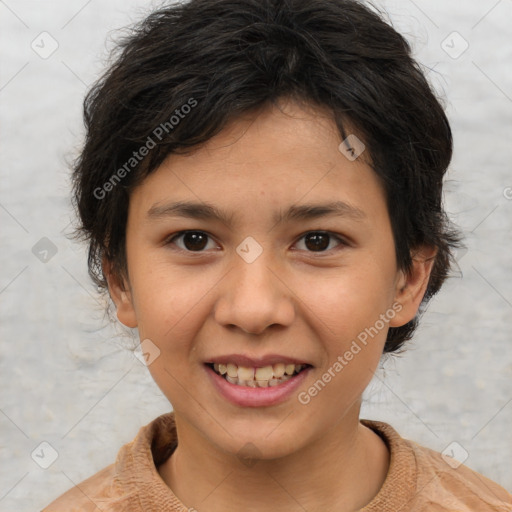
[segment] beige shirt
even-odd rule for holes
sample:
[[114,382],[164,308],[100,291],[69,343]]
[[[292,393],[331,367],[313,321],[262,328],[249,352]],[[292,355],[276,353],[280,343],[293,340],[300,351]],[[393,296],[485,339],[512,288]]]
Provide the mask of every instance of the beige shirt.
[[[444,459],[441,454],[403,438],[387,423],[377,421],[361,420],[364,425],[370,428],[383,438],[390,450],[390,466],[384,483],[377,495],[361,512],[452,512],[481,511],[512,512],[512,495],[495,483],[463,465],[453,469]],[[177,438],[173,413],[168,413],[157,418],[146,426],[141,428],[134,440],[121,448],[115,463],[105,468],[68,491],[46,508],[43,512],[81,512],[85,511],[104,512],[187,512],[194,510],[183,505],[161,478],[156,468],[171,455],[177,444]]]

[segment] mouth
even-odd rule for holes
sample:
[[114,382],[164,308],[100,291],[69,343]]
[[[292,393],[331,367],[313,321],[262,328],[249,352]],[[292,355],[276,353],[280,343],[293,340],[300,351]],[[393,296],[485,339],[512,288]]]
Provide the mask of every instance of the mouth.
[[312,366],[308,364],[280,363],[259,367],[255,367],[239,366],[233,363],[219,363],[206,363],[206,365],[215,373],[231,384],[238,386],[253,388],[263,388],[279,386],[303,372]]

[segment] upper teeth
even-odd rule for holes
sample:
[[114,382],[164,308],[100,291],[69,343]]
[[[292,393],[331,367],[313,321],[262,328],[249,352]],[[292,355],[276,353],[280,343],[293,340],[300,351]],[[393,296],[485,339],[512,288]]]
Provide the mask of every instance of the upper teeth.
[[286,375],[290,376],[303,369],[305,365],[300,365],[279,363],[257,368],[240,366],[230,363],[225,364],[219,363],[214,363],[214,370],[222,375],[227,374],[231,378],[245,381],[249,381],[253,380],[258,381],[269,381],[275,378],[280,378]]

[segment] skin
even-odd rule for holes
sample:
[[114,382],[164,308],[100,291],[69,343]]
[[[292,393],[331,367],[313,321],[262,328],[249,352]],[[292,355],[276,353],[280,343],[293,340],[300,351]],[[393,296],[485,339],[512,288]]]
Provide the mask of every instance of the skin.
[[[338,150],[341,139],[327,111],[282,99],[280,108],[270,107],[240,117],[192,155],[172,155],[131,194],[127,227],[127,273],[123,279],[110,275],[108,261],[104,266],[119,320],[128,327],[138,327],[141,340],[149,338],[162,352],[148,367],[155,381],[174,407],[179,443],[173,454],[157,471],[185,506],[201,511],[282,510],[295,511],[356,510],[369,503],[381,488],[389,467],[389,451],[379,436],[358,422],[362,395],[379,363],[389,326],[400,326],[414,318],[425,291],[435,251],[424,246],[416,250],[412,271],[407,274],[397,268],[391,227],[382,186],[362,156],[351,162]],[[402,309],[306,406],[298,402],[296,392],[286,402],[270,407],[240,407],[225,400],[212,386],[205,372],[204,362],[215,356],[235,353],[253,356],[275,353],[307,360],[314,368],[298,391],[305,391],[343,355],[357,335],[373,324],[396,303]],[[272,216],[294,204],[325,203],[339,199],[363,211],[364,217],[332,216],[276,224]],[[147,214],[151,208],[180,200],[207,202],[228,213],[233,223],[162,215],[155,219]],[[235,250],[248,235],[256,239],[264,252],[249,264]],[[321,230],[337,235],[348,243],[327,236],[325,250],[319,250],[303,235]],[[198,230],[207,234],[202,252],[184,236],[168,241],[182,230]],[[249,442],[257,446],[256,462],[249,467],[236,454]]]

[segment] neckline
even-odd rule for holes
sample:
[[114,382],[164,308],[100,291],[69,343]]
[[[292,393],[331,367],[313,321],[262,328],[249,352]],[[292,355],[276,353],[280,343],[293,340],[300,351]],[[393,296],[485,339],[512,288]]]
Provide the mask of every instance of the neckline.
[[[157,467],[170,457],[178,444],[174,414],[170,412],[160,416],[141,429],[134,440],[128,446],[128,457],[120,457],[116,462],[116,471],[120,483],[131,495],[136,496],[143,510],[158,509],[165,505],[167,510],[175,512],[186,512],[190,509],[185,506],[165,483],[158,472]],[[408,510],[404,507],[414,498],[417,479],[417,471],[416,460],[412,449],[391,425],[380,421],[360,419],[360,422],[381,437],[388,447],[390,454],[389,469],[383,484],[378,493],[360,512],[381,512],[401,510]]]

